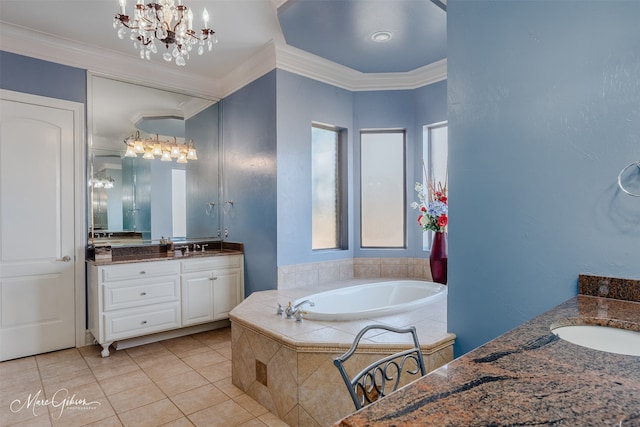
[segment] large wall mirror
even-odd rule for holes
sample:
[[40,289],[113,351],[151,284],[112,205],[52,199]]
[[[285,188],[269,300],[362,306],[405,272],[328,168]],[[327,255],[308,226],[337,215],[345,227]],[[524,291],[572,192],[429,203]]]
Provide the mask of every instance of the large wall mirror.
[[119,245],[147,243],[166,238],[180,240],[218,238],[220,234],[219,197],[220,169],[219,140],[219,104],[214,100],[88,74],[88,127],[89,131],[88,193],[89,243]]

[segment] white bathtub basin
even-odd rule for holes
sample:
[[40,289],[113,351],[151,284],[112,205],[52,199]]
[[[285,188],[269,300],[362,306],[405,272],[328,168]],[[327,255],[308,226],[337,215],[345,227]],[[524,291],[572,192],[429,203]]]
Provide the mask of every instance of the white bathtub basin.
[[640,356],[640,332],[605,326],[589,325],[573,325],[553,328],[552,332],[560,338],[574,344],[605,352],[636,356]]
[[302,308],[306,311],[305,319],[332,321],[366,319],[388,315],[402,313],[417,309],[433,301],[439,297],[447,296],[447,286],[435,282],[412,280],[394,280],[390,281],[370,283],[331,290],[306,296],[295,301],[294,305],[305,300],[310,300],[315,303],[313,307],[306,305]]

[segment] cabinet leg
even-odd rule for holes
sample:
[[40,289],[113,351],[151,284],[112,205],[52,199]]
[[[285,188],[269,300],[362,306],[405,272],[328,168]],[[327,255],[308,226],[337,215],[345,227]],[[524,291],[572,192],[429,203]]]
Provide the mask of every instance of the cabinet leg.
[[109,346],[113,343],[111,342],[101,344],[102,348],[103,346],[103,350],[101,351],[101,355],[103,358],[108,357],[110,353],[109,350]]

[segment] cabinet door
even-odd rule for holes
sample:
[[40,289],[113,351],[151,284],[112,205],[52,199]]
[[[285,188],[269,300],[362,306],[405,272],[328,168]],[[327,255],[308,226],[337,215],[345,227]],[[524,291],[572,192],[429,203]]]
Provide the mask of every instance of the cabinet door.
[[230,269],[226,270],[220,270],[215,272],[215,279],[213,282],[213,299],[214,319],[216,320],[229,318],[229,313],[238,303],[240,299],[239,295],[241,275],[239,269]]
[[214,275],[210,272],[208,273],[200,273],[187,275],[183,275],[182,280],[182,325],[185,326],[214,320],[213,291],[212,281],[214,282]]

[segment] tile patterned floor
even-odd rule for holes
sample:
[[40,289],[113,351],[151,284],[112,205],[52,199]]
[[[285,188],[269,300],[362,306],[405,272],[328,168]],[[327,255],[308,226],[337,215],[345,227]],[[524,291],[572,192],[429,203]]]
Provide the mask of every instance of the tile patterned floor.
[[109,358],[101,358],[99,346],[68,349],[0,363],[0,426],[102,426],[151,426],[208,426],[280,427],[287,425],[231,383],[231,347],[230,328],[225,328],[112,352]]

